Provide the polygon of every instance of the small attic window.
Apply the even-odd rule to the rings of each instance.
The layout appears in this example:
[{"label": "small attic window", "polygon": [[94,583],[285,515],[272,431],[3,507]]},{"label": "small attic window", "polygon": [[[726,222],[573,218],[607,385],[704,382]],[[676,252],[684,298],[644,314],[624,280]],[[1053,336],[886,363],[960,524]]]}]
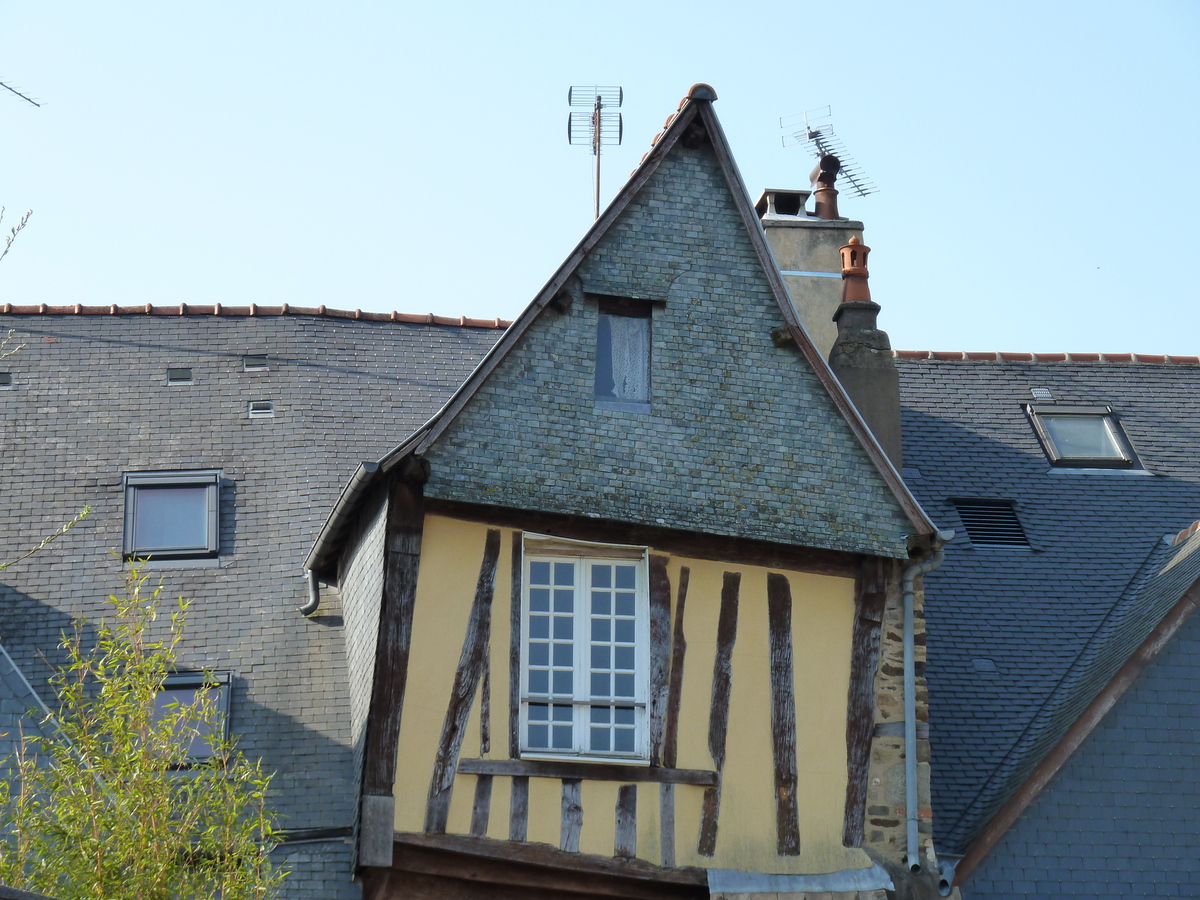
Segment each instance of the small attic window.
[{"label": "small attic window", "polygon": [[1029,406],[1027,410],[1035,430],[1051,463],[1056,466],[1086,467],[1129,468],[1135,465],[1134,454],[1110,407],[1076,407],[1057,405],[1048,407]]},{"label": "small attic window", "polygon": [[167,383],[170,385],[186,385],[194,383],[192,369],[184,367],[171,367],[167,369]]},{"label": "small attic window", "polygon": [[269,370],[269,363],[267,354],[250,354],[242,357],[243,371],[248,372],[260,372]]},{"label": "small attic window", "polygon": [[14,382],[12,372],[0,372],[0,389],[10,389],[14,387]]},{"label": "small attic window", "polygon": [[1011,502],[1002,500],[955,500],[954,505],[972,544],[976,547],[1002,547],[1031,549],[1027,537]]},{"label": "small attic window", "polygon": [[594,394],[597,406],[632,411],[649,411],[650,391],[651,313],[650,305],[635,300],[600,300],[597,330],[595,380]]}]

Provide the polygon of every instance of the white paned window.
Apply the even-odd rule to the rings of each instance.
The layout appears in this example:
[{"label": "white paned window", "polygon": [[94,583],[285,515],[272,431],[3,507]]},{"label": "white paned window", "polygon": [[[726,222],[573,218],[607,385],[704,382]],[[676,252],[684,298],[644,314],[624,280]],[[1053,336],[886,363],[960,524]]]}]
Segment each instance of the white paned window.
[{"label": "white paned window", "polygon": [[559,756],[648,760],[648,735],[645,721],[648,673],[648,604],[645,553],[642,548],[623,548],[622,558],[604,558],[605,545],[579,545],[586,555],[568,556],[558,554],[572,549],[567,542],[554,541],[554,555],[539,553],[536,541],[527,545],[524,566],[522,671],[521,746],[523,756]]}]

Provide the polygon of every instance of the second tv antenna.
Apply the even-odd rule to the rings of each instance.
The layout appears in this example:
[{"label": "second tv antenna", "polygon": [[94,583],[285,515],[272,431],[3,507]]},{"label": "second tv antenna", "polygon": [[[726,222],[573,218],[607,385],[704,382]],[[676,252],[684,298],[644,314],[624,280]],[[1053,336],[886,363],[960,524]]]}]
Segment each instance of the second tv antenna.
[{"label": "second tv antenna", "polygon": [[804,143],[818,160],[833,155],[840,163],[840,171],[835,170],[835,174],[840,174],[850,186],[852,191],[862,198],[879,190],[846,151],[845,145],[832,129],[831,107],[825,106],[780,118],[780,126],[785,132],[781,142],[786,146]]},{"label": "second tv antenna", "polygon": [[590,112],[570,111],[568,122],[568,138],[571,145],[591,147],[595,160],[594,190],[595,204],[595,217],[599,218],[600,206],[600,158],[602,145],[620,145],[622,141],[623,123],[621,113],[608,111],[622,106],[624,90],[619,86],[571,86],[568,93],[568,102],[570,107],[590,107]]}]

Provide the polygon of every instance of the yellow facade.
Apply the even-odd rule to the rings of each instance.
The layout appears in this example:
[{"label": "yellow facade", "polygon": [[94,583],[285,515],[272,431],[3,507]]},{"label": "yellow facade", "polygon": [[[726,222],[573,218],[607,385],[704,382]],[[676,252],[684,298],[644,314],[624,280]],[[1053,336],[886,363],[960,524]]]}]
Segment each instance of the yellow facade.
[{"label": "yellow facade", "polygon": [[[715,855],[707,857],[696,852],[704,787],[679,784],[674,787],[676,865],[778,873],[819,873],[871,866],[865,852],[841,847],[847,776],[845,732],[854,606],[853,579],[667,555],[673,615],[681,568],[690,569],[684,624],[687,645],[679,710],[678,768],[714,771],[715,765],[707,745],[722,582],[727,571],[741,574],[739,614],[732,660],[732,692]],[[429,514],[425,521],[395,782],[397,831],[422,832],[431,777],[478,579],[488,525]],[[779,856],[777,849],[766,584],[769,570],[785,575],[791,587],[800,849],[799,856]],[[480,696],[475,696],[459,758],[509,758],[509,628],[511,597],[512,529],[503,529],[492,606],[490,646],[490,753],[481,754]],[[583,821],[579,852],[613,856],[618,782],[585,779],[582,784]],[[562,800],[560,780],[534,777],[529,780],[528,840],[559,846]],[[655,864],[662,862],[659,783],[637,784],[637,856]],[[476,776],[461,774],[455,778],[446,832],[469,834]],[[507,840],[511,778],[494,777],[487,836]]]}]

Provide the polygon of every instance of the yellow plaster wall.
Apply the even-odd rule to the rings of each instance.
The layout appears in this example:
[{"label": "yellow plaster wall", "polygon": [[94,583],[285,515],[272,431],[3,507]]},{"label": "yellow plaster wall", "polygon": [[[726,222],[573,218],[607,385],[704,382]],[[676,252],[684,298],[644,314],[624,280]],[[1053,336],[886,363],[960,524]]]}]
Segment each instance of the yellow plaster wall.
[{"label": "yellow plaster wall", "polygon": [[[459,659],[483,555],[487,526],[429,515],[425,521],[418,582],[414,606],[413,629],[404,706],[402,712],[395,785],[396,807],[395,828],[400,831],[422,831],[432,770]],[[451,820],[459,832],[469,830],[469,804],[474,778],[457,778],[451,805]],[[464,756],[477,756],[479,748],[478,701],[473,707],[462,750]],[[503,590],[504,602],[493,607],[493,626],[499,609],[507,617],[507,580],[500,575],[508,557],[503,551],[497,573],[497,591]],[[465,829],[460,805],[468,803]]]},{"label": "yellow plaster wall", "polygon": [[[725,571],[741,572],[738,630],[732,661],[732,691],[716,855],[707,859],[696,854],[703,788],[676,786],[676,864],[785,873],[825,872],[871,865],[865,853],[840,847],[846,781],[845,722],[854,603],[853,580],[786,571],[793,597],[793,634],[801,852],[797,857],[777,856],[771,728],[766,576],[771,569],[673,556],[668,564],[674,618],[681,567],[691,569],[684,621],[687,646],[679,725],[678,767],[712,770],[707,738],[721,588]],[[421,831],[432,767],[475,590],[488,525],[427,516],[414,615],[413,643],[400,739],[396,786],[398,830]],[[512,529],[503,529],[492,612],[491,659],[491,758],[508,758],[508,672]],[[608,856],[613,853],[617,783],[583,781],[581,851]],[[559,845],[562,787],[556,779],[530,778],[529,841]],[[638,856],[654,863],[661,862],[658,784],[638,786]],[[469,833],[475,777],[456,778],[447,829],[453,833]],[[495,777],[488,835],[507,839],[511,781]],[[479,698],[475,700],[462,750],[463,758],[479,756]]]}]

